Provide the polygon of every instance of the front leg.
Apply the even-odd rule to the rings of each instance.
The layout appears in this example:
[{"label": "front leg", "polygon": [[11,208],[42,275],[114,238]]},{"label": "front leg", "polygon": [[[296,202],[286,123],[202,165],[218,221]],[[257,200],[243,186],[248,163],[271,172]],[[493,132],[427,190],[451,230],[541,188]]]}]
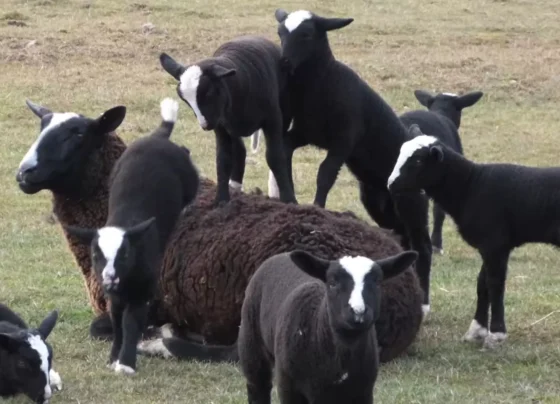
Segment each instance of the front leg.
[{"label": "front leg", "polygon": [[335,182],[342,166],[348,158],[349,154],[344,148],[333,146],[328,152],[326,157],[319,167],[317,179],[317,187],[314,202],[314,204],[323,208],[325,207],[328,194]]},{"label": "front leg", "polygon": [[486,274],[486,269],[483,263],[477,281],[477,307],[476,312],[467,332],[463,337],[464,341],[472,342],[486,339],[488,332],[488,317],[489,301]]},{"label": "front leg", "polygon": [[228,132],[221,128],[216,128],[215,132],[216,136],[216,155],[217,177],[217,191],[214,205],[217,206],[222,202],[227,202],[230,200],[229,187],[229,180],[231,176],[233,167],[232,159],[233,153],[232,139]]},{"label": "front leg", "polygon": [[[293,185],[290,180],[289,175],[288,163],[285,152],[282,125],[282,121],[279,119],[273,121],[267,122],[263,125],[263,132],[265,136],[266,146],[266,157],[267,163],[277,182],[281,201],[287,203],[297,203],[294,192]],[[277,116],[281,116],[279,110]]]},{"label": "front leg", "polygon": [[111,300],[111,318],[113,329],[113,335],[114,335],[110,353],[109,362],[109,366],[114,369],[116,365],[117,359],[122,346],[123,340],[123,315],[125,307],[116,297]]},{"label": "front leg", "polygon": [[491,310],[491,319],[489,332],[485,339],[484,348],[494,349],[503,341],[507,338],[507,333],[505,321],[504,304],[504,296],[508,262],[510,251],[506,252],[492,252],[483,256],[484,264],[486,271],[486,283]]},{"label": "front leg", "polygon": [[[244,175],[246,163],[246,148],[242,138],[240,137],[231,138],[232,144],[232,171],[229,183],[230,186],[235,189],[241,190],[243,182]],[[258,130],[256,133],[258,137]]]},{"label": "front leg", "polygon": [[[304,146],[308,144],[302,135],[295,128],[291,128],[284,137],[284,149],[286,161],[286,166],[288,170],[288,177],[291,188],[295,197],[295,187],[293,179],[293,155],[296,149]],[[278,184],[272,171],[269,169],[268,192],[268,196],[272,198],[279,198],[280,194]]]},{"label": "front leg", "polygon": [[147,322],[148,312],[148,306],[145,302],[140,304],[128,304],[124,312],[123,323],[123,344],[119,355],[119,359],[115,369],[116,373],[134,374],[136,369],[137,347]]}]

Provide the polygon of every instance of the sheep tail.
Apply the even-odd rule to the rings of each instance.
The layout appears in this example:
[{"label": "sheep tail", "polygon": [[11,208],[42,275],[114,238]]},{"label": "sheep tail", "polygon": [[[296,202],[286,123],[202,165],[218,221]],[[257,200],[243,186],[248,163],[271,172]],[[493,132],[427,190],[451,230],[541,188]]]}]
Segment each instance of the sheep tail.
[{"label": "sheep tail", "polygon": [[156,137],[161,137],[169,139],[173,130],[175,123],[177,119],[178,111],[178,102],[170,98],[166,98],[161,101],[160,105],[162,121],[159,127],[153,132],[151,136]]},{"label": "sheep tail", "polygon": [[202,344],[175,337],[170,337],[144,343],[139,346],[139,353],[147,355],[162,355],[165,357],[173,357],[180,360],[195,360],[205,362],[221,363],[226,362],[235,363],[239,361],[237,346],[237,342],[231,345],[212,345]]},{"label": "sheep tail", "polygon": [[258,150],[259,143],[260,137],[260,130],[258,130],[252,134],[251,139],[252,140],[251,147],[253,153],[256,153]]}]

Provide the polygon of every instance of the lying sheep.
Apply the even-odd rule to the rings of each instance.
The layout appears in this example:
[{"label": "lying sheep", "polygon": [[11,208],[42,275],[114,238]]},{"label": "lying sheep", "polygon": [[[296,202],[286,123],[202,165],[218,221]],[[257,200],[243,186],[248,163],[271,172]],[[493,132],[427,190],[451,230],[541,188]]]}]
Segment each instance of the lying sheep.
[{"label": "lying sheep", "polygon": [[[458,153],[463,154],[463,149],[458,130],[460,126],[462,111],[465,108],[474,105],[484,94],[479,91],[471,92],[460,96],[452,93],[438,93],[435,96],[424,90],[416,90],[414,93],[418,101],[429,110],[416,110],[407,112],[401,115],[400,119],[407,128],[414,124],[418,124],[422,132],[438,138],[439,140]],[[445,216],[445,212],[437,203],[433,203],[433,229],[431,237],[433,251],[438,253],[443,254],[442,229]]]},{"label": "lying sheep", "polygon": [[[478,164],[468,160],[432,136],[423,135],[418,126],[413,124],[410,129],[415,138],[403,144],[399,158],[387,184],[392,193],[408,192],[422,189],[452,217],[462,238],[471,246],[478,250],[483,262],[478,278],[477,289],[477,308],[474,318],[464,339],[470,341],[484,339],[484,347],[493,348],[507,338],[504,312],[504,297],[508,260],[512,250],[527,243],[539,242],[560,246],[560,212],[558,208],[560,201],[560,168],[536,168],[510,164]],[[492,317],[489,323],[488,311],[491,306]]]},{"label": "lying sheep", "polygon": [[52,390],[62,390],[62,382],[58,373],[52,368],[53,352],[52,348],[46,340],[56,324],[58,317],[58,311],[53,311],[43,320],[37,329],[29,328],[23,319],[5,305],[0,303],[0,397],[7,398],[20,394],[24,394],[36,403],[49,404],[52,394]]},{"label": "lying sheep", "polygon": [[[152,306],[150,325],[173,324],[177,337],[186,337],[191,332],[202,335],[208,343],[231,344],[237,339],[241,307],[247,283],[258,266],[271,255],[300,248],[325,259],[336,259],[343,255],[363,255],[375,260],[402,252],[397,239],[389,232],[373,227],[351,214],[328,211],[314,206],[287,204],[258,195],[250,195],[233,190],[231,201],[221,209],[213,209],[216,192],[215,183],[202,178],[196,200],[185,209],[169,241],[160,272],[161,300]],[[35,145],[39,158],[33,173],[21,173],[17,175],[22,191],[50,190],[53,195],[53,208],[61,224],[95,228],[103,227],[107,219],[108,173],[125,149],[124,142],[113,133],[102,132],[108,127],[95,125],[84,132],[83,152],[86,157],[75,161],[71,151],[58,147],[68,139],[67,127],[63,125],[54,128]],[[422,290],[412,267],[401,275],[383,282],[382,313],[376,325],[382,361],[387,361],[403,353],[415,339],[422,321]],[[91,304],[98,317],[92,322],[90,332],[93,337],[111,339],[113,334],[106,300],[99,282],[92,272],[89,251],[76,237],[66,232],[68,244],[82,272]],[[51,184],[73,183],[72,190],[63,188],[51,189]],[[91,121],[83,116],[85,125]],[[113,120],[110,127],[119,125]],[[42,117],[48,119],[50,111]]]},{"label": "lying sheep", "polygon": [[280,50],[277,45],[265,38],[256,36],[243,36],[222,44],[211,57],[188,66],[183,66],[165,53],[160,54],[160,63],[165,70],[178,81],[177,90],[178,94],[193,110],[203,131],[214,130],[217,144],[216,160],[217,166],[218,192],[216,198],[216,204],[229,201],[230,197],[228,183],[234,188],[241,189],[245,167],[246,149],[242,137],[258,136],[258,130],[262,128],[267,144],[266,158],[269,167],[274,173],[280,184],[280,199],[285,202],[297,203],[292,187],[288,181],[288,173],[285,161],[282,138],[290,119],[285,76],[280,69]]},{"label": "lying sheep", "polygon": [[196,196],[199,182],[198,174],[190,159],[189,152],[168,140],[177,118],[178,102],[168,98],[161,102],[162,123],[150,136],[135,140],[118,159],[111,173],[109,193],[108,218],[104,226],[98,230],[67,225],[66,231],[91,245],[93,266],[111,302],[111,314],[114,336],[108,364],[118,373],[134,374],[136,370],[136,347],[146,326],[148,317],[148,306],[159,291],[158,283],[159,271],[168,240],[174,229],[180,213]]},{"label": "lying sheep", "polygon": [[282,45],[283,67],[291,73],[289,81],[290,104],[293,116],[293,125],[285,137],[285,149],[289,168],[291,171],[293,151],[300,147],[312,145],[328,151],[326,157],[319,167],[314,204],[325,207],[327,197],[344,163],[359,182],[361,200],[368,214],[379,226],[393,230],[403,237],[404,248],[413,248],[419,255],[416,267],[425,296],[424,309],[427,314],[430,308],[429,292],[432,255],[431,242],[428,230],[428,200],[419,194],[391,198],[385,185],[398,156],[400,147],[408,138],[408,132],[390,106],[355,71],[336,59],[329,44],[328,32],[348,26],[353,18],[326,18],[304,10],[295,11],[291,13],[278,9],[275,14],[278,24],[278,34]]},{"label": "lying sheep", "polygon": [[246,378],[249,403],[270,403],[273,369],[277,381],[280,403],[351,403],[362,404],[373,403],[373,391],[378,369],[377,341],[374,323],[380,314],[381,281],[395,276],[408,268],[418,256],[416,252],[406,252],[377,261],[361,256],[345,256],[337,260],[325,260],[301,250],[276,255],[266,260],[255,273],[248,285],[243,305],[238,344],[241,368]]}]

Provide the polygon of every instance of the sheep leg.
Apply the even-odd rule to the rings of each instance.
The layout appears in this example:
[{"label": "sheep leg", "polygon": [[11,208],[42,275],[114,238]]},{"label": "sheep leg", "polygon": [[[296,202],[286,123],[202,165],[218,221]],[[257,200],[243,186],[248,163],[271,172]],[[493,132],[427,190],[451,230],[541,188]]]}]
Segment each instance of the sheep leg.
[{"label": "sheep leg", "polygon": [[345,162],[347,157],[347,153],[341,152],[340,148],[336,147],[332,147],[328,152],[326,157],[320,165],[317,178],[317,188],[314,201],[314,204],[323,208],[325,207],[327,197],[337,178],[339,172]]},{"label": "sheep leg", "polygon": [[442,230],[443,224],[445,217],[445,212],[437,203],[433,203],[433,221],[434,219],[433,227],[433,231],[431,237],[432,244],[434,252],[441,254],[443,254],[442,237]]},{"label": "sheep leg", "polygon": [[123,343],[115,369],[116,373],[134,374],[136,368],[137,350],[137,346],[140,340],[147,321],[148,313],[148,307],[146,303],[141,304],[128,304],[124,312],[123,321]]},{"label": "sheep leg", "polygon": [[507,333],[505,321],[504,306],[504,297],[507,272],[507,267],[509,256],[509,251],[505,253],[497,253],[489,254],[483,258],[486,271],[486,282],[491,310],[491,316],[489,332],[484,341],[484,348],[492,349],[497,347],[503,341],[507,338]]},{"label": "sheep leg", "polygon": [[229,183],[230,186],[235,189],[241,190],[243,182],[244,175],[246,163],[246,149],[242,138],[237,137],[232,139],[232,171]]},{"label": "sheep leg", "polygon": [[[285,203],[297,203],[294,193],[293,186],[289,178],[289,173],[287,165],[287,160],[284,147],[282,124],[281,120],[266,123],[263,126],[263,132],[265,136],[266,146],[266,157],[267,163],[277,182],[280,194],[280,200]],[[279,110],[277,116],[281,116]]]},{"label": "sheep leg", "polygon": [[308,404],[308,402],[304,395],[297,391],[294,387],[294,385],[290,378],[281,372],[278,372],[277,390],[280,403],[285,404]]},{"label": "sheep leg", "polygon": [[233,159],[233,149],[231,136],[222,128],[215,128],[216,140],[216,152],[217,174],[217,188],[216,197],[214,202],[214,206],[218,206],[221,202],[227,202],[230,200],[229,187],[229,181],[231,177],[233,165],[232,161]]},{"label": "sheep leg", "polygon": [[102,313],[91,322],[90,327],[90,337],[93,339],[98,339],[102,340],[109,341],[113,339],[113,327],[109,313]]},{"label": "sheep leg", "polygon": [[123,320],[124,306],[118,299],[114,298],[111,302],[111,318],[113,326],[113,332],[114,336],[110,353],[109,366],[114,369],[116,365],[117,359],[122,346],[123,338]]},{"label": "sheep leg", "polygon": [[424,292],[423,312],[426,316],[430,310],[430,276],[432,256],[432,247],[428,227],[428,215],[429,201],[425,196],[418,193],[402,194],[394,195],[395,208],[402,221],[411,249],[418,253],[418,258],[416,262],[416,271],[418,275],[420,284]]},{"label": "sheep leg", "polygon": [[369,216],[381,227],[387,229],[396,229],[399,225],[399,220],[394,209],[392,198],[386,187],[365,183],[360,181],[359,183],[360,199]]},{"label": "sheep leg", "polygon": [[471,342],[485,339],[488,334],[488,319],[489,301],[486,276],[486,269],[483,263],[477,281],[477,307],[476,312],[467,332],[463,337],[464,342],[465,341]]}]

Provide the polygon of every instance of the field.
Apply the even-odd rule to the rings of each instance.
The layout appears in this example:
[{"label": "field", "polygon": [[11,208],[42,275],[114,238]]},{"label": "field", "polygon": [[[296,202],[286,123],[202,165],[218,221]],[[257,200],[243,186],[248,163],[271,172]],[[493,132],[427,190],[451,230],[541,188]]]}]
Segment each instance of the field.
[{"label": "field", "polygon": [[[75,111],[94,118],[114,105],[127,105],[128,114],[118,133],[128,142],[149,132],[159,123],[159,101],[166,96],[176,97],[174,80],[162,70],[157,57],[162,50],[187,63],[209,55],[220,43],[239,34],[258,33],[277,41],[274,11],[277,6],[292,11],[303,7],[327,16],[356,18],[350,26],[329,35],[336,56],[359,72],[398,112],[419,108],[412,91],[418,88],[447,92],[485,91],[481,101],[463,114],[461,132],[466,154],[477,162],[511,162],[541,166],[558,164],[560,89],[560,3],[556,0],[447,0],[307,1],[193,0],[1,0],[0,15],[0,300],[18,311],[34,326],[53,308],[61,309],[61,318],[51,337],[55,350],[55,367],[63,377],[64,389],[53,397],[52,403],[246,403],[244,380],[237,367],[182,363],[140,357],[138,374],[132,378],[117,377],[105,367],[109,344],[91,341],[86,333],[92,316],[78,269],[58,225],[47,220],[52,205],[48,191],[27,197],[16,187],[15,172],[20,160],[39,134],[38,119],[24,106],[26,97],[60,112]],[[480,347],[460,342],[474,314],[477,275],[481,262],[476,252],[461,241],[449,217],[444,228],[445,255],[434,257],[432,284],[432,310],[409,356],[382,367],[375,392],[376,403],[560,403],[560,288],[559,253],[550,247],[534,245],[517,249],[511,258],[506,297],[506,319],[510,334],[504,346],[494,352],[480,352]],[[215,179],[215,142],[212,134],[202,132],[187,105],[181,104],[174,140],[189,147],[202,174]],[[315,176],[324,152],[308,148],[296,152],[294,167],[297,195],[300,203],[311,203],[315,189]],[[351,210],[366,218],[358,198],[356,182],[345,169],[328,197],[327,207],[334,210]],[[268,171],[262,146],[256,155],[248,154],[245,187],[266,189]]]}]

